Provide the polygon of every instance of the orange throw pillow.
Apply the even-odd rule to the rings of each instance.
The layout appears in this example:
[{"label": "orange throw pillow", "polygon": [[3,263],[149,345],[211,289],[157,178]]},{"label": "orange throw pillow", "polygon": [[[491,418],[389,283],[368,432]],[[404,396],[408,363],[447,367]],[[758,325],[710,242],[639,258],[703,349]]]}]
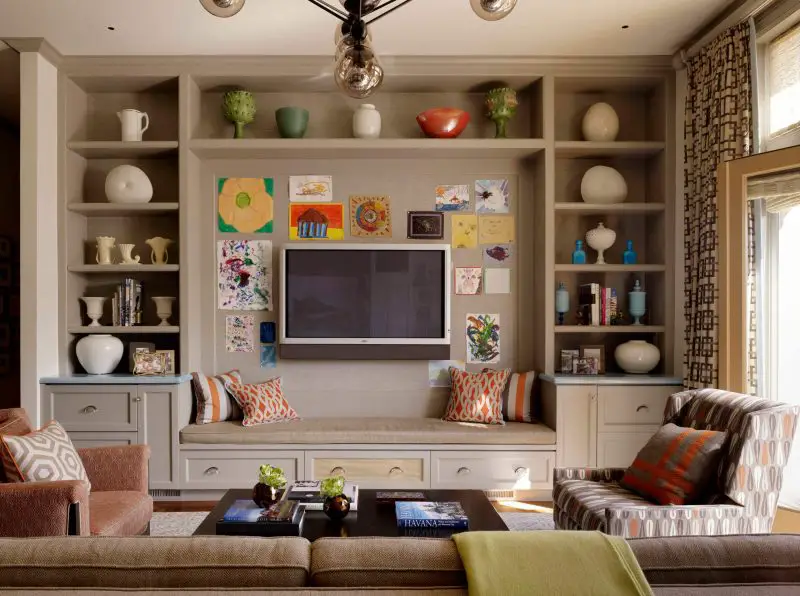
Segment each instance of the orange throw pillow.
[{"label": "orange throw pillow", "polygon": [[501,370],[489,370],[478,373],[472,373],[450,367],[451,385],[450,397],[443,420],[447,421],[470,422],[488,424],[504,424],[502,410],[502,394],[511,372],[507,369]]},{"label": "orange throw pillow", "polygon": [[233,381],[226,382],[226,388],[234,397],[244,413],[243,426],[253,426],[261,424],[298,419],[297,414],[284,397],[281,386],[281,380],[279,376],[259,384],[244,384]]}]

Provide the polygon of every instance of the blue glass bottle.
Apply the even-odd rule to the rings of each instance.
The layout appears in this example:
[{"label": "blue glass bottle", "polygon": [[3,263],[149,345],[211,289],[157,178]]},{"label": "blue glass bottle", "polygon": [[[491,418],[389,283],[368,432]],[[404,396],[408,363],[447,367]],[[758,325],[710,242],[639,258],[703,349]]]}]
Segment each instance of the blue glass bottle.
[{"label": "blue glass bottle", "polygon": [[623,264],[629,265],[636,264],[637,260],[637,254],[633,248],[633,243],[632,239],[627,241],[626,249],[623,253]]},{"label": "blue glass bottle", "polygon": [[572,264],[586,264],[586,254],[583,248],[583,240],[577,240],[575,250],[572,254]]}]

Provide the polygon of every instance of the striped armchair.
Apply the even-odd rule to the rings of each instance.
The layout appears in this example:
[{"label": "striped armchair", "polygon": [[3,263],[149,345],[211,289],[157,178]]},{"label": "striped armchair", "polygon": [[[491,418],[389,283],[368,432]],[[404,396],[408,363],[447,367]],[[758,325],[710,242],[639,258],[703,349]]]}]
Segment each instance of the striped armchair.
[{"label": "striped armchair", "polygon": [[618,485],[625,469],[563,468],[554,470],[554,516],[556,529],[579,530],[597,530],[610,534],[633,538],[672,536],[702,536],[736,534],[762,534],[771,532],[783,478],[783,470],[788,460],[800,413],[800,408],[760,398],[714,389],[680,391],[668,398],[663,422],[685,427],[726,432],[727,436],[718,470],[718,493],[707,500],[707,504],[672,506],[655,505]]}]

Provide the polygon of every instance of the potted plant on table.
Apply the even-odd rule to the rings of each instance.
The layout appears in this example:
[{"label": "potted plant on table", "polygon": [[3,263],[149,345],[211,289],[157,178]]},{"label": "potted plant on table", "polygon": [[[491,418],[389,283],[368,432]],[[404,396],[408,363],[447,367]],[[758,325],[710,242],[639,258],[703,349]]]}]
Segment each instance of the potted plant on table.
[{"label": "potted plant on table", "polygon": [[267,508],[281,497],[280,491],[285,488],[287,481],[283,470],[279,467],[274,467],[268,464],[264,464],[259,467],[259,477],[258,482],[253,489],[253,501],[261,507]]},{"label": "potted plant on table", "polygon": [[350,500],[344,493],[345,477],[340,475],[330,477],[322,480],[320,484],[320,493],[323,498],[324,496],[323,511],[331,520],[341,520],[349,513],[351,506]]}]

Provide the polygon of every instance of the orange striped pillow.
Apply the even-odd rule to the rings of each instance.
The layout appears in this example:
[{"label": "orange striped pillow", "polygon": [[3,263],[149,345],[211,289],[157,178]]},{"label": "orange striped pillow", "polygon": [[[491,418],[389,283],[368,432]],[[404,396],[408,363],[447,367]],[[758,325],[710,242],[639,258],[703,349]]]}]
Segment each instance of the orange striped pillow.
[{"label": "orange striped pillow", "polygon": [[502,406],[503,416],[506,421],[521,422],[533,422],[533,392],[536,375],[536,371],[512,374],[509,382],[503,394],[503,402]]},{"label": "orange striped pillow", "polygon": [[202,424],[241,419],[242,412],[232,395],[226,390],[226,382],[234,382],[241,383],[242,379],[237,369],[217,376],[207,376],[192,372],[192,384],[197,406],[196,424]]}]

